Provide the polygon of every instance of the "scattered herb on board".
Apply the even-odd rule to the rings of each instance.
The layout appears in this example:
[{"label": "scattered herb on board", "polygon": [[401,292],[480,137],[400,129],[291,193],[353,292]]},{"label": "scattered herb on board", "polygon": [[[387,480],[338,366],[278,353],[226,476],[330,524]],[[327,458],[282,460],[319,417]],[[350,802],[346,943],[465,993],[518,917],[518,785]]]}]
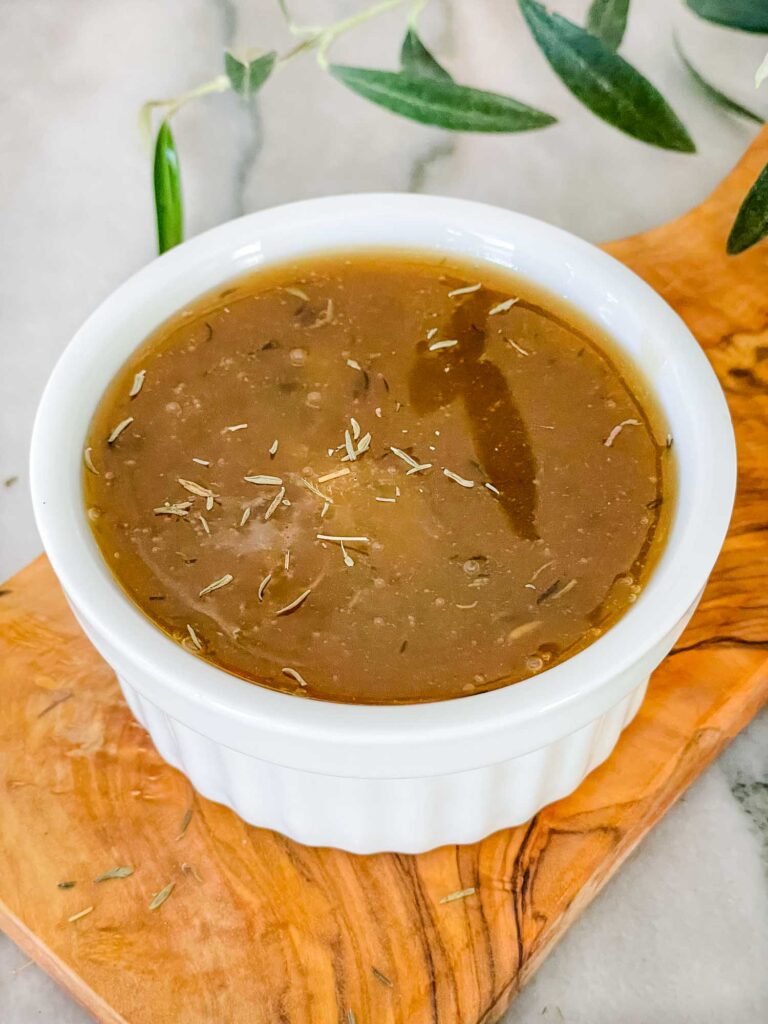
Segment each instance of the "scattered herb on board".
[{"label": "scattered herb on board", "polygon": [[68,922],[73,923],[83,918],[91,913],[96,908],[92,905],[68,917]]},{"label": "scattered herb on board", "polygon": [[464,899],[476,893],[476,887],[470,887],[450,893],[440,898],[439,903],[442,904],[446,904],[458,900]]},{"label": "scattered herb on board", "polygon": [[175,882],[170,882],[163,888],[154,895],[148,906],[149,911],[153,911],[161,907],[171,894],[175,887]]},{"label": "scattered herb on board", "polygon": [[134,868],[131,866],[119,866],[102,873],[93,879],[94,883],[100,883],[112,879],[122,879],[131,876],[134,872]]},{"label": "scattered herb on board", "polygon": [[374,977],[380,982],[387,987],[392,988],[394,983],[383,973],[379,969],[374,966],[373,965],[371,969]]},{"label": "scattered herb on board", "polygon": [[57,883],[57,888],[64,890],[74,888],[77,883],[73,880],[60,881],[62,882]]},{"label": "scattered herb on board", "polygon": [[181,821],[180,830],[175,841],[180,841],[185,835],[193,816],[194,808],[193,803],[185,812]]}]

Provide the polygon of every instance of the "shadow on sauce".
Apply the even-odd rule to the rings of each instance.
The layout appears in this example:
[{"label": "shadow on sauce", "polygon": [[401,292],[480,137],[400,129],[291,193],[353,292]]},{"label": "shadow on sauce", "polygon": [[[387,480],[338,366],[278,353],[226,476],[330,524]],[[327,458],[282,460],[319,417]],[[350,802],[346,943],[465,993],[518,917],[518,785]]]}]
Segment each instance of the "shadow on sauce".
[{"label": "shadow on sauce", "polygon": [[478,462],[483,472],[500,493],[499,500],[514,532],[522,539],[535,540],[539,537],[536,522],[536,461],[533,454],[529,434],[505,377],[496,365],[484,358],[487,340],[486,323],[489,309],[505,297],[482,287],[459,303],[444,329],[443,338],[458,340],[457,346],[436,352],[429,351],[429,342],[421,342],[409,378],[410,401],[417,413],[426,414],[459,401],[463,404]]}]

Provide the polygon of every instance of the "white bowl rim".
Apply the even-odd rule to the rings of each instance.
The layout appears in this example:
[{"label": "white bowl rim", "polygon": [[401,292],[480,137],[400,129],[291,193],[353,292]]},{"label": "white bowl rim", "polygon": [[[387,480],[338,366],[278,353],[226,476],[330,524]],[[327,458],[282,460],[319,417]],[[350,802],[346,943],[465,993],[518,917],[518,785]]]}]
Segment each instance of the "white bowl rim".
[{"label": "white bowl rim", "polygon": [[[363,193],[312,199],[256,212],[207,231],[147,264],[116,290],[93,313],[65,348],[46,386],[35,421],[31,454],[31,485],[36,521],[51,563],[70,600],[94,630],[139,671],[157,679],[171,693],[201,710],[281,736],[285,742],[284,764],[304,765],[301,743],[326,744],[338,751],[327,763],[344,764],[344,749],[384,748],[395,751],[424,744],[445,751],[445,765],[450,765],[450,744],[470,736],[482,743],[483,736],[525,727],[546,716],[592,700],[606,684],[646,656],[684,616],[696,600],[722,545],[732,509],[736,468],[733,433],[725,399],[706,357],[680,318],[647,284],[608,254],[566,232],[525,215],[466,200],[424,195]],[[681,396],[695,442],[676,454],[681,466],[691,465],[685,508],[700,510],[698,515],[683,514],[679,498],[665,551],[636,604],[597,641],[567,661],[515,685],[447,701],[393,706],[352,705],[302,699],[243,681],[186,652],[149,621],[115,583],[91,537],[80,500],[82,523],[76,523],[70,508],[74,485],[79,496],[82,438],[67,436],[67,420],[84,367],[122,312],[196,265],[211,267],[211,288],[242,273],[260,257],[252,241],[269,232],[298,231],[311,224],[347,221],[372,229],[386,221],[402,224],[402,248],[432,250],[441,246],[416,241],[409,233],[420,225],[442,226],[446,247],[459,257],[471,258],[470,240],[514,251],[523,246],[537,252],[556,251],[566,273],[579,273],[629,301],[647,325],[648,334],[665,338],[669,364],[687,384]],[[324,250],[377,248],[377,243],[329,244]],[[77,479],[73,481],[73,450],[77,449]],[[123,349],[117,365],[127,358],[130,348]],[[100,393],[90,398],[92,412]]]}]

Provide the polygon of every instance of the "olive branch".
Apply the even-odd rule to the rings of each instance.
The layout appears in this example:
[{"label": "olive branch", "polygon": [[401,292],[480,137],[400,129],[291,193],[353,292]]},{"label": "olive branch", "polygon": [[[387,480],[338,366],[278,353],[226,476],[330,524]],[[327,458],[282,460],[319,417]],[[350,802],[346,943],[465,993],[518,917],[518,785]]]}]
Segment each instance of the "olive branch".
[{"label": "olive branch", "polygon": [[[225,51],[223,73],[179,96],[146,102],[140,112],[140,128],[148,146],[153,149],[154,192],[159,252],[165,251],[183,240],[183,203],[179,157],[170,125],[171,118],[188,103],[207,95],[232,91],[249,103],[273,75],[296,57],[313,52],[319,69],[362,98],[410,120],[456,132],[511,133],[541,129],[556,123],[557,117],[506,95],[459,84],[421,40],[417,28],[418,16],[430,0],[382,0],[356,14],[326,26],[301,26],[292,21],[286,0],[277,0],[295,44],[283,53],[272,50],[257,50],[237,55]],[[630,0],[593,0],[583,27],[548,9],[537,0],[517,0],[525,21],[545,60],[572,94],[591,112],[615,128],[647,144],[685,154],[697,151],[686,127],[656,87],[618,52],[627,27]],[[396,7],[409,9],[397,72],[332,63],[329,53],[336,39]],[[736,256],[768,235],[768,168],[766,164],[742,202],[727,240],[727,253]],[[768,34],[768,0],[684,0],[688,7],[705,20],[732,29]],[[719,91],[690,61],[675,38],[676,53],[704,96],[735,116],[763,124],[763,117]],[[768,54],[755,75],[756,88],[768,77]]]}]

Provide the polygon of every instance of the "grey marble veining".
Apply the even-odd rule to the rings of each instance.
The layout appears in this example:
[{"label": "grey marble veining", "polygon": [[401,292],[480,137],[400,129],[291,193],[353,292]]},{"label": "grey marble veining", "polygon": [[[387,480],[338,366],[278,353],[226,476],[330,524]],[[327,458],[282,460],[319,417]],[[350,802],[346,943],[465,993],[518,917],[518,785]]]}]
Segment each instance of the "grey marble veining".
[{"label": "grey marble veining", "polygon": [[[511,206],[597,240],[629,234],[678,214],[702,198],[736,159],[754,132],[705,103],[675,58],[669,33],[674,22],[691,57],[743,102],[768,111],[768,90],[756,97],[749,81],[766,42],[700,24],[673,0],[636,2],[623,52],[641,66],[678,109],[700,145],[696,157],[666,153],[638,144],[595,120],[559,85],[529,38],[513,0],[433,0],[423,17],[424,34],[460,81],[506,92],[559,115],[562,123],[544,131],[509,137],[454,136],[389,116],[342,89],[305,57],[280,70],[251,109],[232,96],[212,96],[184,110],[176,119],[190,235],[249,210],[304,197],[345,191],[414,190],[461,196]],[[268,0],[0,0],[0,210],[2,354],[0,381],[0,480],[18,479],[0,490],[0,578],[9,575],[39,551],[27,489],[26,455],[35,405],[51,365],[73,331],[103,296],[154,255],[149,163],[135,128],[136,111],[146,98],[175,95],[219,73],[222,47],[291,45],[276,3]],[[571,1024],[753,1024],[768,1019],[768,719],[764,712],[681,800],[568,934],[509,1012],[506,1024],[567,1021]],[[7,940],[0,938],[0,1022],[78,1024],[88,1017]],[[403,16],[393,12],[338,43],[333,56],[349,63],[392,66],[402,32]],[[298,22],[325,22],[360,8],[354,0],[296,0],[290,5]],[[555,7],[578,18],[586,0],[559,0]]]}]

